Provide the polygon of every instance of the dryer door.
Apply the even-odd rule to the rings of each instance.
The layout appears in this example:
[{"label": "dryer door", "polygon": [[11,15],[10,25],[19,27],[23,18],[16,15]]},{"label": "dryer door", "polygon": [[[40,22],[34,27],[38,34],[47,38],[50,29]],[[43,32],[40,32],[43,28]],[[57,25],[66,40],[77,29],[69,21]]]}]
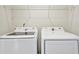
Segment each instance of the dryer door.
[{"label": "dryer door", "polygon": [[49,40],[51,41],[47,40],[45,42],[45,47],[44,45],[45,49],[44,53],[49,54],[78,54],[78,44],[77,40],[62,40],[64,41],[60,40],[55,41]]}]

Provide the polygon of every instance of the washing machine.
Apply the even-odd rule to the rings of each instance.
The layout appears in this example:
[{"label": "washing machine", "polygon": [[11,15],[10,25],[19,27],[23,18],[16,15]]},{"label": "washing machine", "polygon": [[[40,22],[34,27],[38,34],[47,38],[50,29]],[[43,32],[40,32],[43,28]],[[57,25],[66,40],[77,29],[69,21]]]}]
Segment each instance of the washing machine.
[{"label": "washing machine", "polygon": [[43,27],[41,30],[41,53],[44,54],[78,54],[78,47],[79,43],[78,45],[79,40],[79,36],[73,34],[68,32],[64,31],[63,27]]},{"label": "washing machine", "polygon": [[10,33],[8,33],[4,35],[0,36],[0,54],[37,54],[37,28],[35,27],[16,27],[16,29]]}]

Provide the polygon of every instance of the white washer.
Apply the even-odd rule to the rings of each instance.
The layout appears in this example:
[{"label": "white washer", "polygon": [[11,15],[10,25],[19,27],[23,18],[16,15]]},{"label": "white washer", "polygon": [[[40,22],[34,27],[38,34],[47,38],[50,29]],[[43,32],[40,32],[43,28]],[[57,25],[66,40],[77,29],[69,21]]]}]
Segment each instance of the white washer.
[{"label": "white washer", "polygon": [[[0,54],[37,54],[37,28],[35,27],[17,27],[16,30],[15,30],[12,32],[4,35],[0,37]],[[16,34],[15,35],[15,33],[16,33]]]},{"label": "white washer", "polygon": [[63,28],[61,27],[43,27],[41,31],[41,53],[44,54],[78,54],[78,43],[79,37],[71,33],[65,32]]}]

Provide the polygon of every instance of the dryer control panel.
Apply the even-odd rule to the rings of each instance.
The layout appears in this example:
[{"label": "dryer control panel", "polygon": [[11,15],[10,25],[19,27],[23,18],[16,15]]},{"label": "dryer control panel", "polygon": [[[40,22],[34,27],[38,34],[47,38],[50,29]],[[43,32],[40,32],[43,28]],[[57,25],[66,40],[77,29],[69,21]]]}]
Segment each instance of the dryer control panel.
[{"label": "dryer control panel", "polygon": [[63,27],[51,27],[51,30],[54,31],[64,31]]},{"label": "dryer control panel", "polygon": [[63,27],[46,27],[42,28],[43,30],[48,31],[63,31],[64,33],[64,31]]}]

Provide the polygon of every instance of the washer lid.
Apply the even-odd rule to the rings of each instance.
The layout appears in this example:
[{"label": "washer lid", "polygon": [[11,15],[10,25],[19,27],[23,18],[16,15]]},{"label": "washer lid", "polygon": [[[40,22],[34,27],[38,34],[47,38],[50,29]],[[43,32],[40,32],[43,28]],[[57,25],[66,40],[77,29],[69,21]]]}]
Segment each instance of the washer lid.
[{"label": "washer lid", "polygon": [[27,38],[25,39],[29,38],[27,39],[32,38],[32,39],[36,37],[33,35],[29,35],[25,36],[27,35],[22,35],[10,36],[9,36],[4,35],[0,37],[0,39],[2,39],[6,38],[4,39],[9,38],[16,38],[14,39],[21,38]]}]

